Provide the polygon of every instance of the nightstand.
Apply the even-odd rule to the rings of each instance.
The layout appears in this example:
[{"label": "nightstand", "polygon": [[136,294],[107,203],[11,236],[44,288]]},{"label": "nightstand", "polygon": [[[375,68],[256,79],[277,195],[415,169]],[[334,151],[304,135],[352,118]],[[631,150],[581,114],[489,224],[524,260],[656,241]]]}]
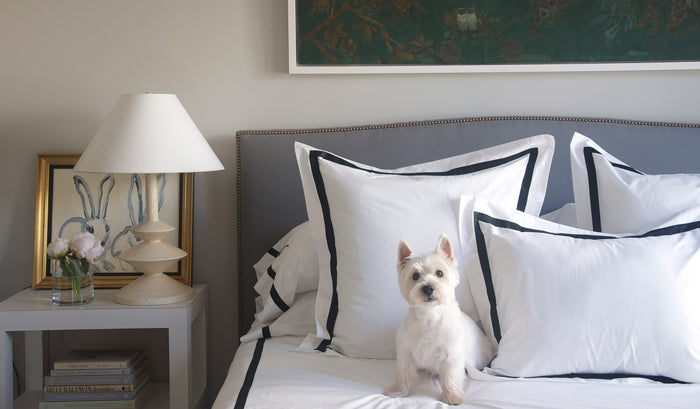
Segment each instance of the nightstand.
[{"label": "nightstand", "polygon": [[[0,303],[0,408],[37,408],[42,396],[45,357],[42,332],[47,331],[161,328],[168,331],[169,383],[154,383],[152,396],[146,407],[150,408],[191,409],[201,407],[207,383],[206,362],[206,324],[207,290],[206,285],[194,285],[194,298],[180,303],[152,306],[133,306],[116,304],[113,300],[115,290],[97,289],[94,302],[84,306],[52,306],[50,299],[50,293],[46,291],[26,289]],[[8,332],[25,332],[26,392],[13,402],[12,338]]]}]

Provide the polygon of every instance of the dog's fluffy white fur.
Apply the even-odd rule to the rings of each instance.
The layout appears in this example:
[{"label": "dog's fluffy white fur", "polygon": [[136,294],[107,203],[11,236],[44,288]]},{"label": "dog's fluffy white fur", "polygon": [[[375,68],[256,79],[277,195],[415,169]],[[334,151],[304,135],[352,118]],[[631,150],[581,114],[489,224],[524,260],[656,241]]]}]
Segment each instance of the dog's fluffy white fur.
[{"label": "dog's fluffy white fur", "polygon": [[437,247],[434,252],[422,257],[415,257],[409,245],[403,239],[399,244],[397,269],[400,292],[409,305],[409,309],[396,334],[398,379],[386,392],[387,396],[398,397],[408,395],[413,385],[419,381],[422,373],[437,377],[442,388],[441,401],[455,406],[463,401],[467,378],[465,370],[467,366],[481,370],[494,356],[490,343],[476,323],[461,311],[455,296],[455,288],[459,282],[459,274],[451,243],[443,233],[439,238]]}]

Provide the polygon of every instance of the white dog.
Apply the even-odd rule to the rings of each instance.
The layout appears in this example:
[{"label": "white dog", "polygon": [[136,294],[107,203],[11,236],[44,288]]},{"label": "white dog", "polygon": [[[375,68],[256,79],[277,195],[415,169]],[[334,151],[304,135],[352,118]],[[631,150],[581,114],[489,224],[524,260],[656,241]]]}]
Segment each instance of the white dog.
[{"label": "white dog", "polygon": [[475,322],[462,312],[455,298],[455,288],[459,282],[457,262],[449,239],[443,233],[434,252],[422,257],[413,257],[411,248],[402,240],[399,244],[397,269],[400,290],[409,305],[409,309],[396,334],[398,380],[386,392],[387,396],[398,397],[408,395],[412,386],[420,379],[420,373],[425,373],[438,378],[442,388],[441,401],[451,405],[457,405],[463,401],[466,378],[465,366],[470,366],[481,370],[494,356],[491,345]]}]

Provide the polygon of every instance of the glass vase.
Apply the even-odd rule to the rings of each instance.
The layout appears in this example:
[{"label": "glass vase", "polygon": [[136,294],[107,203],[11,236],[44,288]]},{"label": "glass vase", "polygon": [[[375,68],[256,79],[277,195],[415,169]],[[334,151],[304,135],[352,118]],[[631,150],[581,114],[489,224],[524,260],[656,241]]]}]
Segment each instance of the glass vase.
[{"label": "glass vase", "polygon": [[67,274],[61,266],[61,263],[57,260],[52,260],[53,265],[51,278],[52,292],[51,298],[53,305],[76,305],[87,304],[93,301],[94,297],[94,275],[92,266],[89,267],[86,274]]}]

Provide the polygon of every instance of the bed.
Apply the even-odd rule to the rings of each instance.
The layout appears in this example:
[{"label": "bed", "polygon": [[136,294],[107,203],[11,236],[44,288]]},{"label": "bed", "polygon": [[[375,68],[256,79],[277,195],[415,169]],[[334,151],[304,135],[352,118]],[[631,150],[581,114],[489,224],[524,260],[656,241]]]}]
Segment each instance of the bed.
[{"label": "bed", "polygon": [[241,131],[237,133],[238,165],[237,179],[239,310],[241,340],[227,378],[214,403],[213,408],[403,407],[442,407],[439,383],[429,377],[413,388],[409,397],[389,398],[382,393],[395,379],[397,371],[393,335],[406,307],[395,285],[395,244],[407,235],[423,251],[445,230],[458,245],[463,277],[456,294],[462,309],[482,327],[499,352],[487,368],[470,368],[462,408],[698,408],[700,401],[700,275],[692,273],[700,266],[700,163],[700,125],[587,118],[493,117],[455,119],[324,129]]}]

